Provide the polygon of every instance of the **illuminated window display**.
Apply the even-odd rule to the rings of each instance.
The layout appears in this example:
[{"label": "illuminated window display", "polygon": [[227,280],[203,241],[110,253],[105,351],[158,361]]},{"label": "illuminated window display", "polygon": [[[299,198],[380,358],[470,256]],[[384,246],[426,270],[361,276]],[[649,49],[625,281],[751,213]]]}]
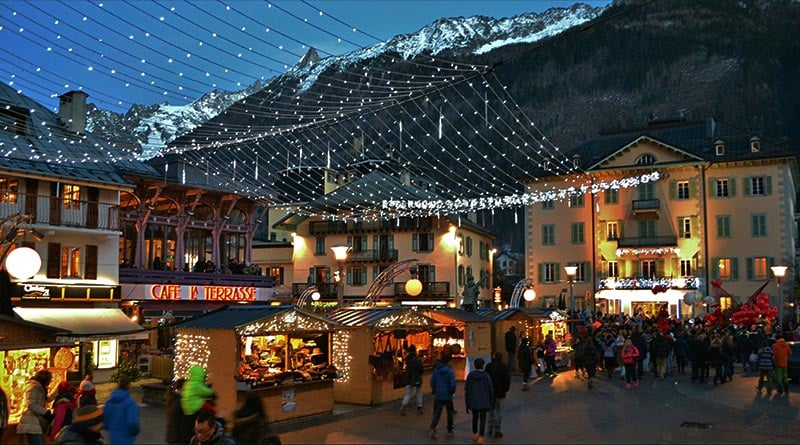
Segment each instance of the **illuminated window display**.
[{"label": "illuminated window display", "polygon": [[249,383],[252,388],[262,386],[272,386],[336,378],[337,371],[330,361],[330,333],[325,333],[296,336],[281,334],[242,337],[240,344],[240,359],[238,380]]}]

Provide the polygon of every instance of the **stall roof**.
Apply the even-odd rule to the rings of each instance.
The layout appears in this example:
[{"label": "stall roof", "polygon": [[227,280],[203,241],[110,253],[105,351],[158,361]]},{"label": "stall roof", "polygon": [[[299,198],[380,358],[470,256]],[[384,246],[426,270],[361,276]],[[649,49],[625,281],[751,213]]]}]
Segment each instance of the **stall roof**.
[{"label": "stall roof", "polygon": [[13,310],[23,320],[56,328],[64,333],[57,336],[63,341],[88,341],[106,339],[131,340],[148,339],[148,333],[138,324],[134,322],[118,308],[40,308],[18,307]]},{"label": "stall roof", "polygon": [[396,307],[362,308],[358,307],[337,309],[327,315],[330,319],[343,325],[352,327],[361,326],[371,326],[380,329],[407,328],[430,328],[434,326],[436,321],[410,308]]},{"label": "stall roof", "polygon": [[282,305],[280,306],[226,306],[191,319],[175,324],[180,328],[234,329],[238,335],[261,335],[266,333],[300,331],[316,332],[333,330],[336,326],[335,322],[325,317],[299,308],[293,305]]},{"label": "stall roof", "polygon": [[509,318],[515,314],[519,312],[523,313],[532,319],[543,319],[547,318],[546,314],[538,308],[510,308],[490,313],[484,316],[491,318],[492,321],[496,321],[505,320]]},{"label": "stall roof", "polygon": [[472,312],[460,309],[454,308],[443,308],[439,309],[430,310],[429,312],[434,313],[439,313],[451,318],[462,321],[467,322],[490,322],[491,320],[484,315],[479,312]]}]

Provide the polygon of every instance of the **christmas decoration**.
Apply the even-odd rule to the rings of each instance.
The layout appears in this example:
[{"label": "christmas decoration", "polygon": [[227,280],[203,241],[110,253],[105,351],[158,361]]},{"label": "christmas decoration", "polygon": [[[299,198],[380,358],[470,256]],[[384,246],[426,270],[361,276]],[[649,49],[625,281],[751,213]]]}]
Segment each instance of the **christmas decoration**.
[{"label": "christmas decoration", "polygon": [[754,298],[742,305],[738,311],[732,314],[732,322],[738,326],[749,326],[755,324],[774,321],[777,317],[778,313],[778,307],[770,305],[770,297],[765,293],[760,293]]}]

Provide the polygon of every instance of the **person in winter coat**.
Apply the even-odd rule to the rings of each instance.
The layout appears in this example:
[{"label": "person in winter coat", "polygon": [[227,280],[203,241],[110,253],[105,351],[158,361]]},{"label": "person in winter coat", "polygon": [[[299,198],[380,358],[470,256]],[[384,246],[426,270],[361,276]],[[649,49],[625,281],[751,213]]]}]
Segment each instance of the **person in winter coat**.
[{"label": "person in winter coat", "polygon": [[104,415],[105,429],[109,432],[110,440],[113,445],[132,445],[136,437],[140,432],[140,416],[138,404],[132,397],[130,393],[130,380],[126,377],[120,377],[117,388],[112,393],[109,399],[104,406]]},{"label": "person in winter coat", "polygon": [[724,383],[724,361],[722,353],[722,342],[720,338],[715,336],[711,341],[708,358],[710,366],[714,368],[715,372],[713,383],[715,386],[719,380],[720,384]]},{"label": "person in winter coat", "polygon": [[697,382],[704,383],[705,376],[705,368],[708,357],[708,351],[709,349],[705,341],[705,334],[700,334],[696,336],[692,336],[689,342],[689,352],[692,370],[691,382],[693,383]]},{"label": "person in winter coat", "polygon": [[213,390],[210,386],[206,384],[206,370],[202,367],[198,365],[194,365],[189,368],[188,377],[183,386],[181,394],[181,407],[184,413],[188,415],[196,415],[211,398],[215,395]]},{"label": "person in winter coat", "polygon": [[766,340],[764,340],[761,347],[758,351],[758,360],[759,380],[756,389],[760,392],[766,382],[768,394],[770,396],[773,389],[772,383],[773,381],[773,372],[775,361],[775,356],[772,348]]},{"label": "person in winter coat", "polygon": [[190,441],[190,445],[236,445],[236,441],[232,438],[226,435],[222,424],[218,422],[213,412],[206,410],[201,410],[195,419],[194,435]]},{"label": "person in winter coat", "polygon": [[606,372],[609,379],[612,379],[612,374],[614,370],[616,364],[615,351],[615,347],[616,343],[614,337],[610,335],[607,335],[603,347],[603,366]]},{"label": "person in winter coat", "polygon": [[48,411],[45,404],[51,399],[48,396],[48,388],[52,379],[52,374],[46,370],[39,370],[28,382],[25,391],[25,395],[23,403],[24,408],[17,429],[17,434],[22,434],[26,435],[28,445],[44,445],[44,435],[48,432],[43,429],[43,425],[49,424],[44,419]]},{"label": "person in winter coat", "polygon": [[523,337],[521,340],[518,352],[518,359],[520,370],[522,374],[522,391],[528,391],[528,385],[532,368],[532,363],[531,342],[527,337]]},{"label": "person in winter coat", "polygon": [[486,367],[486,371],[492,379],[494,396],[494,402],[489,412],[488,422],[489,428],[489,435],[493,435],[496,439],[503,437],[501,426],[502,421],[505,397],[510,388],[510,372],[507,366],[502,362],[503,354],[500,352],[496,352],[491,362]]},{"label": "person in winter coat", "polygon": [[48,435],[48,439],[53,441],[58,433],[63,427],[72,423],[73,418],[73,414],[77,407],[76,391],[74,386],[67,381],[61,381],[57,387],[56,392],[57,394],[53,403],[53,410],[54,418]]},{"label": "person in winter coat", "polygon": [[784,392],[788,395],[789,390],[788,379],[788,360],[792,353],[790,346],[786,342],[785,338],[781,337],[771,346],[774,353],[774,380],[778,394],[783,394]]},{"label": "person in winter coat", "polygon": [[509,358],[508,366],[512,373],[516,364],[515,361],[517,349],[517,344],[518,340],[516,332],[516,327],[512,325],[505,334],[504,339],[504,344],[506,352]]},{"label": "person in winter coat", "polygon": [[584,348],[584,341],[581,335],[576,335],[573,341],[573,357],[575,373],[575,378],[581,378],[585,373],[585,367],[583,350]]},{"label": "person in winter coat", "polygon": [[267,444],[267,437],[270,437],[270,430],[260,397],[256,393],[248,392],[241,407],[235,411],[234,416],[233,437],[239,445],[245,445],[250,444],[255,445]]},{"label": "person in winter coat", "polygon": [[74,414],[73,423],[60,431],[55,438],[54,445],[103,445],[101,431],[104,425],[103,408],[92,404],[88,404],[78,408]]},{"label": "person in winter coat", "polygon": [[444,407],[447,411],[447,433],[448,437],[453,437],[453,419],[454,415],[453,396],[456,390],[456,383],[455,374],[450,364],[451,357],[449,353],[443,353],[440,358],[433,371],[430,381],[434,396],[434,405],[433,416],[430,428],[430,435],[432,439],[439,438],[436,429]]},{"label": "person in winter coat", "polygon": [[584,345],[584,363],[587,373],[587,385],[590,390],[593,388],[594,376],[595,378],[599,357],[599,352],[596,341],[591,333],[588,333],[585,338]]},{"label": "person in winter coat", "polygon": [[416,406],[418,414],[423,414],[423,401],[422,378],[424,370],[423,365],[417,354],[415,345],[410,345],[408,349],[408,353],[405,358],[406,376],[406,387],[404,396],[402,400],[400,414],[406,416],[406,408],[412,396],[412,391],[416,391]]},{"label": "person in winter coat", "polygon": [[655,361],[654,377],[663,381],[666,371],[666,362],[669,352],[669,343],[661,331],[656,331],[655,337],[652,342],[650,350],[652,356]]},{"label": "person in winter coat", "polygon": [[189,443],[193,435],[194,421],[194,416],[184,414],[181,405],[181,399],[182,389],[185,379],[178,379],[170,385],[165,396],[166,408],[166,431],[165,440],[169,444],[185,445]]},{"label": "person in winter coat", "polygon": [[86,374],[84,378],[79,385],[78,391],[79,397],[79,406],[83,406],[89,404],[93,405],[97,405],[96,394],[96,389],[93,383],[93,374]]},{"label": "person in winter coat", "polygon": [[631,381],[633,380],[634,385],[638,388],[639,384],[638,374],[636,370],[636,362],[640,354],[638,347],[634,346],[632,341],[629,337],[625,342],[621,353],[625,370],[626,388],[631,388]]},{"label": "person in winter coat", "polygon": [[682,332],[678,334],[675,340],[674,347],[674,351],[676,362],[677,372],[680,374],[684,374],[689,350],[687,339],[685,333]]},{"label": "person in winter coat", "polygon": [[550,377],[555,377],[557,374],[557,368],[555,360],[557,345],[553,337],[552,333],[548,333],[545,338],[543,345],[544,351],[544,355],[546,366],[546,374]]},{"label": "person in winter coat", "polygon": [[481,358],[476,358],[474,362],[474,368],[468,375],[464,386],[466,412],[469,414],[472,410],[472,430],[473,434],[472,439],[480,444],[484,444],[486,421],[487,414],[494,402],[494,387],[490,375],[484,371],[485,361]]}]

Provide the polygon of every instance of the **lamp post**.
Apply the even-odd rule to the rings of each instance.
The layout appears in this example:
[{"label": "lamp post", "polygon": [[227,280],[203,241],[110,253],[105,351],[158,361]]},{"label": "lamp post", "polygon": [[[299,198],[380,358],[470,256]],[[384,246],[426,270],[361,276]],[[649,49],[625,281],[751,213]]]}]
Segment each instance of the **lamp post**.
[{"label": "lamp post", "polygon": [[777,288],[778,296],[777,300],[778,306],[778,325],[781,325],[783,320],[783,301],[781,290],[781,280],[785,275],[787,270],[787,266],[771,266],[772,273],[776,277],[777,281]]},{"label": "lamp post", "polygon": [[566,273],[568,277],[569,282],[570,296],[570,309],[571,311],[570,324],[572,327],[572,320],[575,316],[575,312],[576,308],[574,294],[574,281],[577,271],[577,266],[573,265],[569,265],[564,267]]},{"label": "lamp post", "polygon": [[344,291],[343,268],[351,248],[348,244],[340,243],[330,247],[338,264],[338,268],[337,301],[337,307],[341,309],[344,305]]}]

